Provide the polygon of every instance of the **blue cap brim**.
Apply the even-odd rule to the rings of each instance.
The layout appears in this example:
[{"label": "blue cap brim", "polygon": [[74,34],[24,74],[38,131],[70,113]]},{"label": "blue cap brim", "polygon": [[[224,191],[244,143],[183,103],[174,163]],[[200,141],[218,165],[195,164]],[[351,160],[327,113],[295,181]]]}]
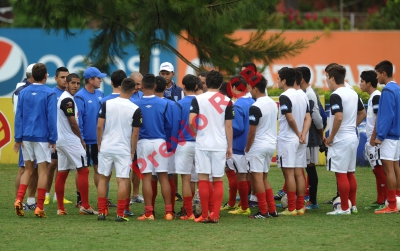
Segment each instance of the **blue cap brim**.
[{"label": "blue cap brim", "polygon": [[104,73],[99,73],[101,74],[97,75],[97,77],[102,78],[103,78],[108,75]]}]

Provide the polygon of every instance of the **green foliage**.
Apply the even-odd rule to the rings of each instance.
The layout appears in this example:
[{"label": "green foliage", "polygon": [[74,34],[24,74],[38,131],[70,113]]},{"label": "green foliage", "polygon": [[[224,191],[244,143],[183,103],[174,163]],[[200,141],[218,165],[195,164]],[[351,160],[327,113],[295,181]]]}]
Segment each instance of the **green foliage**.
[{"label": "green foliage", "polygon": [[391,30],[400,29],[400,0],[388,0],[386,6],[382,8],[381,9],[380,11],[369,15],[368,18],[368,23],[367,25],[369,29],[376,29]]}]

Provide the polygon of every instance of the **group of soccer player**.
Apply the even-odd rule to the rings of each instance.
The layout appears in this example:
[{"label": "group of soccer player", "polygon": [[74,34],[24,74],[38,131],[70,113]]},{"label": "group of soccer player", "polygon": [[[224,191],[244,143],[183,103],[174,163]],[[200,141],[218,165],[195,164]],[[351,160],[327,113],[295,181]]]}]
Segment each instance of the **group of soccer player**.
[{"label": "group of soccer player", "polygon": [[[105,220],[109,210],[108,189],[113,166],[118,184],[116,221],[123,222],[133,215],[130,209],[131,177],[134,185],[133,196],[137,197],[140,178],[144,200],[144,212],[137,220],[155,220],[155,202],[159,181],[164,202],[164,219],[173,220],[177,215],[182,220],[209,223],[219,223],[220,210],[230,210],[229,214],[246,215],[254,219],[263,219],[280,215],[304,215],[307,210],[318,209],[317,198],[318,177],[315,166],[318,162],[318,149],[323,143],[328,147],[327,168],[336,174],[338,192],[341,200],[341,209],[327,213],[333,215],[357,213],[356,200],[357,183],[354,175],[358,142],[357,127],[367,115],[367,139],[366,149],[377,180],[377,201],[372,205],[378,207],[375,213],[397,213],[396,194],[400,196],[400,174],[398,165],[400,146],[400,92],[392,77],[393,67],[389,61],[382,61],[372,71],[362,71],[360,88],[371,95],[368,104],[368,114],[355,91],[344,82],[347,70],[334,62],[326,67],[326,81],[332,92],[330,100],[331,113],[329,137],[325,138],[318,96],[310,85],[311,72],[307,67],[283,68],[278,71],[278,86],[285,91],[279,96],[279,105],[268,96],[266,79],[259,73],[253,63],[244,63],[239,74],[226,83],[221,73],[214,70],[196,76],[189,74],[182,79],[182,89],[173,82],[174,66],[167,62],[160,65],[160,75],[133,73],[129,79],[123,70],[114,71],[111,76],[112,94],[106,97],[98,90],[105,75],[93,66],[84,71],[85,86],[80,90],[80,77],[63,67],[56,70],[56,79],[62,71],[65,78],[64,91],[57,92],[45,86],[48,75],[45,64],[37,63],[31,66],[32,79],[15,93],[18,97],[15,112],[15,152],[21,149],[25,167],[20,180],[14,207],[17,215],[24,216],[23,198],[36,170],[38,174],[36,216],[45,217],[44,205],[53,180],[54,166],[58,166],[55,185],[58,215],[66,215],[64,192],[69,170],[77,170],[76,184],[80,214],[96,214],[98,220]],[[277,164],[284,176],[288,205],[284,212],[277,213],[272,188],[267,177],[275,149]],[[97,190],[98,213],[89,204],[89,165],[94,166],[94,180]],[[182,180],[183,208],[175,214],[176,177],[180,173]],[[197,190],[203,213],[196,217],[191,204]],[[229,201],[221,207],[224,194],[223,177],[226,171],[229,183]],[[257,200],[259,211],[251,215],[248,197],[250,192]],[[381,95],[377,89],[377,82],[386,85]],[[307,189],[310,196],[308,203],[304,203]],[[238,191],[240,199],[239,205],[234,201]],[[55,165],[47,165],[58,159]],[[383,205],[387,197],[388,206]],[[279,129],[276,121],[279,116]]]}]

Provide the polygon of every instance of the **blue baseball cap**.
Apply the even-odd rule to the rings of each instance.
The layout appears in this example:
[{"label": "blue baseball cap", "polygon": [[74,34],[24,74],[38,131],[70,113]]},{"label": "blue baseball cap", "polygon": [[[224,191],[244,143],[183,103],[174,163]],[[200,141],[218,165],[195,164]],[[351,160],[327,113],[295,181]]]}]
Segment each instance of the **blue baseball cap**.
[{"label": "blue baseball cap", "polygon": [[102,73],[95,67],[91,67],[87,68],[84,72],[83,75],[85,79],[93,78],[94,77],[103,78],[108,75],[104,73]]}]

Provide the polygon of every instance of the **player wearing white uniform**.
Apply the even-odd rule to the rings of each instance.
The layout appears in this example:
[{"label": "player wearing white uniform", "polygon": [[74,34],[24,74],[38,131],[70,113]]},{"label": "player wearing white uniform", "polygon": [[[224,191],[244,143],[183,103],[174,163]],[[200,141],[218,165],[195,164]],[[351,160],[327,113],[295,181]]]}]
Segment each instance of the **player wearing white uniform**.
[{"label": "player wearing white uniform", "polygon": [[250,218],[261,219],[278,216],[274,200],[272,188],[267,178],[270,166],[271,159],[274,153],[276,146],[277,134],[276,121],[278,112],[277,103],[267,96],[265,92],[267,84],[267,80],[263,77],[259,78],[255,76],[249,87],[251,95],[256,101],[249,109],[249,131],[247,137],[247,141],[245,149],[245,155],[251,174],[256,196],[258,200],[259,212],[248,217]]},{"label": "player wearing white uniform", "polygon": [[[219,72],[214,70],[209,72],[206,78],[206,83],[209,90],[205,93],[197,96],[192,101],[189,119],[191,126],[197,130],[195,153],[195,160],[196,170],[199,175],[199,192],[202,209],[202,215],[194,220],[197,222],[218,222],[220,209],[223,197],[223,184],[222,180],[226,159],[232,157],[232,126],[233,112],[232,103],[229,98],[218,92],[218,90],[223,81],[223,75]],[[211,210],[208,205],[210,192],[209,187],[209,179],[210,173],[213,178],[214,197],[214,207],[213,214],[210,214],[210,220],[208,213]]]},{"label": "player wearing white uniform", "polygon": [[124,211],[130,200],[129,191],[130,193],[130,164],[132,163],[138,140],[139,132],[142,122],[142,117],[140,108],[129,100],[135,89],[135,83],[132,79],[126,78],[122,81],[120,97],[103,102],[100,112],[97,127],[97,135],[99,152],[98,157],[99,162],[98,171],[100,175],[98,187],[98,199],[99,211],[98,220],[105,220],[107,207],[107,184],[111,176],[112,167],[115,166],[118,189],[117,216],[115,221],[122,222],[130,220],[124,216]]},{"label": "player wearing white uniform", "polygon": [[[328,69],[326,76],[326,80],[330,89],[333,91],[330,98],[331,110],[331,129],[329,137],[325,139],[325,143],[329,148],[327,158],[327,170],[335,172],[341,203],[341,209],[326,214],[331,215],[339,215],[357,213],[356,202],[356,197],[357,183],[354,175],[356,162],[356,153],[358,144],[358,140],[356,132],[356,128],[357,120],[365,114],[364,107],[354,90],[344,87],[344,80],[346,72],[345,68],[340,65],[334,65]],[[349,208],[348,200],[350,200],[353,206]]]},{"label": "player wearing white uniform", "polygon": [[308,100],[294,88],[296,74],[294,69],[285,67],[278,71],[278,82],[279,88],[283,89],[284,91],[279,98],[281,114],[280,119],[280,128],[278,138],[278,147],[277,161],[278,167],[282,168],[284,174],[287,187],[288,207],[285,211],[280,214],[284,215],[302,215],[305,213],[304,204],[305,182],[302,168],[305,168],[305,148],[299,144],[305,145],[307,141],[306,137],[310,126],[311,120],[308,108]]}]

